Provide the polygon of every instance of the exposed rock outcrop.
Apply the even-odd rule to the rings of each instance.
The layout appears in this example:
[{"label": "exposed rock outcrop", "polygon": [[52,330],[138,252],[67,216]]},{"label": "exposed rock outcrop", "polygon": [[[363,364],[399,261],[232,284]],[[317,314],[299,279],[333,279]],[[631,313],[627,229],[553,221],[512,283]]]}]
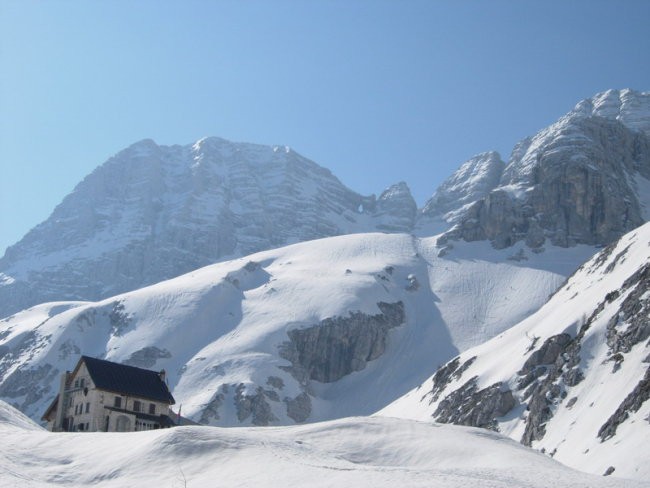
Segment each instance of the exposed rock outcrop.
[{"label": "exposed rock outcrop", "polygon": [[[267,400],[270,394],[261,387],[257,388],[254,394],[250,395],[245,393],[245,386],[241,384],[236,387],[234,400],[238,419],[241,423],[251,417],[251,424],[258,426],[265,426],[272,422],[277,420]],[[272,401],[277,401],[277,398],[272,398]]]},{"label": "exposed rock outcrop", "polygon": [[499,184],[505,165],[498,152],[487,152],[476,155],[464,163],[453,175],[443,182],[433,195],[425,204],[422,210],[423,217],[441,217],[450,222],[454,222],[460,209],[484,197]]},{"label": "exposed rock outcrop", "polygon": [[644,403],[650,399],[650,366],[646,371],[643,378],[623,401],[612,415],[600,428],[598,432],[598,436],[603,442],[616,435],[616,431],[619,425],[629,418],[630,413],[638,411]]},{"label": "exposed rock outcrop", "polygon": [[151,369],[159,359],[172,358],[170,351],[152,346],[148,346],[133,353],[127,360],[123,361],[123,364],[134,366],[146,369]]},{"label": "exposed rock outcrop", "polygon": [[297,423],[305,422],[310,416],[312,409],[311,397],[305,392],[304,392],[294,398],[285,397],[284,401],[286,408],[287,416]]},{"label": "exposed rock outcrop", "polygon": [[410,190],[405,182],[400,182],[384,190],[377,201],[376,207],[373,211],[373,215],[377,222],[377,229],[388,232],[410,232],[413,228],[417,212],[417,205],[411,194]]},{"label": "exposed rock outcrop", "polygon": [[220,420],[219,409],[223,404],[226,398],[226,394],[228,393],[229,389],[228,385],[222,385],[216,393],[212,397],[208,403],[203,407],[199,421],[199,423],[209,425],[212,421]]},{"label": "exposed rock outcrop", "polygon": [[629,293],[621,305],[619,312],[612,318],[607,327],[607,343],[612,354],[627,353],[636,345],[650,338],[650,264],[646,264],[623,284],[623,291],[634,285],[634,290]]},{"label": "exposed rock outcrop", "polygon": [[505,415],[515,406],[516,402],[511,391],[500,382],[479,390],[476,382],[478,378],[474,377],[442,400],[433,414],[433,418],[438,422],[480,427],[498,431],[498,425],[496,419]]},{"label": "exposed rock outcrop", "polygon": [[430,404],[437,401],[440,395],[451,382],[460,378],[476,359],[476,355],[460,365],[460,357],[455,358],[442,367],[437,370],[432,379],[433,385],[432,389],[423,397],[423,399],[430,395],[429,405]]},{"label": "exposed rock outcrop", "polygon": [[303,384],[310,380],[326,383],[333,382],[353,372],[364,369],[367,363],[381,356],[385,350],[389,330],[403,324],[405,320],[404,304],[400,301],[395,303],[377,303],[381,313],[374,315],[369,315],[359,312],[352,312],[346,317],[327,318],[317,325],[305,328],[288,330],[289,341],[281,345],[280,356],[292,363],[292,367],[285,368]]}]

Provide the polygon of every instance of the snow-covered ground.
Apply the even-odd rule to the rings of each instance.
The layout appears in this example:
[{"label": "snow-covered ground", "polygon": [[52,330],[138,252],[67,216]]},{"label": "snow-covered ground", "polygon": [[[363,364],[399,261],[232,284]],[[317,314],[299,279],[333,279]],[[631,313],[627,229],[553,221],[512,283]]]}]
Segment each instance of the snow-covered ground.
[{"label": "snow-covered ground", "polygon": [[638,488],[650,486],[647,482],[598,477],[577,472],[498,434],[479,429],[386,418],[350,418],[302,426],[263,428],[180,427],[167,430],[130,433],[50,433],[43,430],[0,400],[0,486],[32,488],[64,486],[69,487],[192,487],[240,487],[275,488],[281,486],[319,487],[361,487],[512,488],[546,488],[550,486],[581,488]]},{"label": "snow-covered ground", "polygon": [[[305,391],[310,397],[308,422],[372,413],[413,388],[460,351],[491,338],[535,311],[567,276],[595,250],[586,246],[564,249],[551,247],[538,255],[520,245],[504,250],[494,250],[487,242],[457,243],[443,255],[434,238],[420,239],[404,234],[355,234],[302,243],[207,267],[177,278],[96,303],[60,303],[37,306],[0,321],[0,396],[37,420],[56,393],[60,373],[73,368],[81,353],[153,369],[166,369],[173,392],[185,415],[214,425],[287,424],[296,421],[288,416],[285,399],[295,399]],[[291,363],[278,352],[289,340],[288,332],[320,325],[335,317],[347,321],[356,312],[371,317],[381,313],[378,303],[403,304],[404,319],[387,332],[385,352],[333,382],[299,381],[286,368]],[[237,398],[259,394],[257,401],[268,403],[272,415],[256,419],[236,410]]]}]

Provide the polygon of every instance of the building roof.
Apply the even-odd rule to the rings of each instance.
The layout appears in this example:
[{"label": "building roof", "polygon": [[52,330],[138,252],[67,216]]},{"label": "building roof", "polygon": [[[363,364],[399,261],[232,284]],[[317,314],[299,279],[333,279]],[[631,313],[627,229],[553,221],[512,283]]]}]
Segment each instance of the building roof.
[{"label": "building roof", "polygon": [[86,365],[93,382],[97,388],[125,395],[141,397],[174,405],[175,401],[168,388],[158,372],[98,359],[87,356],[82,356],[75,370],[76,371],[82,362]]}]

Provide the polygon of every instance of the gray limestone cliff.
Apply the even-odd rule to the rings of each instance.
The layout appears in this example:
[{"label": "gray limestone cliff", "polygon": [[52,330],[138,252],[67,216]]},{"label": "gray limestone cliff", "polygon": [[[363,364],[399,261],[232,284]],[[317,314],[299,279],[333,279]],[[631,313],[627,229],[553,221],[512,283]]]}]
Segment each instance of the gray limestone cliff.
[{"label": "gray limestone cliff", "polygon": [[371,314],[354,311],[345,316],[338,316],[327,318],[312,326],[287,330],[288,340],[278,344],[279,356],[291,365],[279,365],[280,369],[288,373],[287,378],[292,385],[287,385],[280,376],[268,376],[262,384],[225,383],[220,386],[209,401],[203,405],[199,420],[202,424],[217,424],[225,410],[235,409],[238,424],[264,426],[287,422],[302,423],[310,420],[313,409],[313,400],[319,400],[312,390],[312,382],[333,383],[367,367],[368,363],[381,357],[388,347],[390,330],[403,325],[406,319],[404,303],[400,301],[393,303],[378,302],[378,314]]},{"label": "gray limestone cliff", "polygon": [[387,188],[378,198],[376,206],[373,210],[374,217],[377,221],[377,229],[386,232],[410,232],[414,227],[417,211],[417,205],[411,194],[410,190],[405,182],[401,182]]},{"label": "gray limestone cliff", "polygon": [[425,204],[421,212],[423,216],[431,218],[440,217],[449,222],[454,222],[463,207],[485,197],[499,184],[505,165],[498,152],[487,152],[476,155],[461,165],[459,169],[439,186],[433,195]]},{"label": "gray limestone cliff", "polygon": [[570,113],[551,126],[516,145],[498,183],[484,186],[488,191],[456,212],[453,222],[455,226],[443,237],[441,243],[451,240],[490,240],[496,249],[508,247],[519,241],[525,241],[530,248],[539,249],[548,244],[565,247],[578,244],[605,245],[648,220],[648,209],[644,207],[645,198],[638,186],[639,178],[647,182],[650,178],[650,94],[625,90],[621,92],[611,91],[582,102]]},{"label": "gray limestone cliff", "polygon": [[377,303],[380,314],[370,315],[359,312],[351,312],[348,316],[328,318],[317,325],[288,331],[289,340],[280,347],[280,356],[290,361],[292,365],[286,369],[304,385],[310,380],[326,383],[334,382],[351,373],[365,368],[367,363],[381,356],[385,350],[390,329],[400,326],[405,322],[404,304],[400,301],[395,303]]},{"label": "gray limestone cliff", "polygon": [[161,146],[150,140],[141,141],[120,152],[87,176],[54,210],[52,215],[8,249],[0,261],[0,318],[42,302],[66,300],[98,300],[174,277],[215,262],[297,242],[350,233],[375,231],[408,232],[414,224],[416,205],[405,183],[390,186],[379,198],[361,195],[347,188],[329,171],[288,148],[229,142],[212,136],[187,146]]}]

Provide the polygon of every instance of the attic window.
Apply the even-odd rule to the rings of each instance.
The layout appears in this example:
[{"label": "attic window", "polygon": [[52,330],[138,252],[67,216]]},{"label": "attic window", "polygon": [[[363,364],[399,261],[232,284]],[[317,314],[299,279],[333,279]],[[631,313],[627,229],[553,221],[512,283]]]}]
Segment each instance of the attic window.
[{"label": "attic window", "polygon": [[114,400],[114,407],[119,408],[121,408],[122,404],[122,400],[121,397],[117,396],[116,396]]}]

